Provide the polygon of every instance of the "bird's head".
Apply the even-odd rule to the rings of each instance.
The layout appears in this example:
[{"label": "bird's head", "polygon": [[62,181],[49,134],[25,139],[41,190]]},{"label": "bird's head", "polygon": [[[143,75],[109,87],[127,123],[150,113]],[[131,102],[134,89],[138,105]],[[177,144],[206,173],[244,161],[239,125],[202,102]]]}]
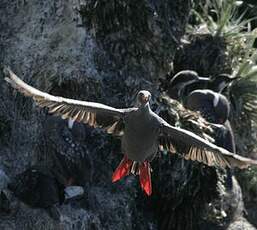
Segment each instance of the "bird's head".
[{"label": "bird's head", "polygon": [[231,87],[230,86],[233,82],[233,81],[237,79],[237,77],[233,77],[227,74],[220,74],[220,75],[213,77],[210,81],[210,88],[216,92],[220,92],[221,94],[227,87]]},{"label": "bird's head", "polygon": [[188,94],[194,90],[203,87],[200,85],[204,86],[209,79],[207,78],[200,77],[197,73],[197,72],[189,70],[184,70],[179,72],[173,77],[169,83],[168,90],[168,95],[173,99],[183,101],[183,100]]},{"label": "bird's head", "polygon": [[150,92],[145,90],[142,90],[138,92],[137,97],[137,102],[138,102],[140,106],[144,106],[145,104],[146,106],[147,102],[148,104],[151,98],[151,94]]}]

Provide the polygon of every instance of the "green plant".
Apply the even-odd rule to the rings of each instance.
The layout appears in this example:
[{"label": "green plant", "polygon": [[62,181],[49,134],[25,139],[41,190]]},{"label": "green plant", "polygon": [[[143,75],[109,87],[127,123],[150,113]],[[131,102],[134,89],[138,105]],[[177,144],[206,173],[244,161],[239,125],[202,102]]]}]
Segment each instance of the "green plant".
[{"label": "green plant", "polygon": [[233,75],[236,79],[231,87],[231,95],[234,99],[236,103],[237,109],[239,111],[247,118],[249,119],[257,125],[257,51],[253,50],[250,46],[244,57],[241,58],[241,64],[234,70]]},{"label": "green plant", "polygon": [[257,169],[255,168],[249,168],[241,172],[237,172],[237,177],[239,180],[241,186],[245,195],[246,202],[247,201],[251,201],[255,196],[255,199],[253,200],[257,201],[256,197],[257,195]]},{"label": "green plant", "polygon": [[192,10],[192,14],[196,17],[196,23],[198,20],[198,27],[204,25],[208,31],[210,33],[216,36],[225,36],[223,37],[232,36],[240,36],[240,32],[245,31],[249,23],[252,19],[244,19],[244,16],[247,11],[246,9],[240,16],[239,7],[242,3],[242,1],[232,0],[207,0],[209,1],[200,2],[194,6]]},{"label": "green plant", "polygon": [[196,18],[195,23],[191,28],[191,33],[202,32],[200,28],[204,28],[204,32],[216,37],[222,37],[226,43],[228,56],[231,58],[231,65],[233,70],[232,77],[236,78],[230,88],[230,95],[233,99],[235,110],[238,114],[234,115],[235,119],[242,118],[242,120],[250,120],[257,124],[257,52],[254,46],[255,41],[257,37],[257,29],[251,29],[251,21],[257,18],[257,14],[251,14],[252,18],[244,18],[250,8],[249,9],[247,4],[243,9],[239,7],[244,2],[236,0],[213,0],[201,1],[195,4],[191,14]]},{"label": "green plant", "polygon": [[194,5],[194,7],[192,10],[192,15],[195,19],[194,25],[189,26],[189,33],[208,33],[215,37],[223,37],[226,42],[228,50],[228,54],[232,59],[232,68],[235,68],[244,61],[244,59],[249,57],[249,55],[252,51],[252,46],[254,41],[256,37],[256,31],[251,28],[251,22],[257,18],[257,14],[251,18],[245,18],[246,13],[250,8],[245,7],[243,11],[240,7],[243,2],[235,0],[209,0],[207,1],[201,1]]}]

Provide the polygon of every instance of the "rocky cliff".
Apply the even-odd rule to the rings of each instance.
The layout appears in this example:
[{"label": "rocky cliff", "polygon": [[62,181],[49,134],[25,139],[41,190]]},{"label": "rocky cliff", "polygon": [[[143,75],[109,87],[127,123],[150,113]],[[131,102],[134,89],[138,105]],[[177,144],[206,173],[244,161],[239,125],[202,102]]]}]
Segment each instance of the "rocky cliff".
[{"label": "rocky cliff", "polygon": [[[154,0],[127,1],[123,0],[88,0],[84,1],[76,0],[42,0],[34,1],[18,0],[12,1],[2,0],[0,8],[0,64],[10,66],[14,72],[28,83],[47,92],[62,96],[95,101],[118,107],[133,105],[135,93],[140,89],[152,90],[156,102],[159,95],[158,80],[164,77],[171,69],[171,65],[187,23],[191,6],[191,0],[158,1]],[[61,218],[59,222],[51,219],[44,210],[32,208],[12,197],[13,211],[9,214],[0,214],[0,229],[111,229],[211,229],[224,229],[233,221],[235,216],[242,216],[243,206],[240,188],[235,181],[234,191],[228,197],[222,182],[224,173],[220,173],[213,169],[206,169],[187,162],[185,168],[181,159],[158,158],[154,164],[155,195],[150,199],[146,198],[139,187],[137,178],[130,177],[116,184],[111,184],[111,175],[121,158],[120,141],[97,130],[77,124],[74,130],[64,130],[67,123],[61,122],[62,129],[49,127],[47,112],[36,108],[32,101],[15,92],[6,85],[0,71],[0,168],[10,179],[35,163],[47,161],[51,152],[75,152],[71,143],[76,142],[87,156],[87,161],[83,169],[85,173],[83,183],[85,193],[82,199],[60,206]],[[227,199],[236,204],[229,215],[230,207],[224,208],[227,213],[221,211],[220,204],[222,199]],[[64,131],[73,142],[68,143],[62,137]],[[203,215],[209,202],[210,215]],[[49,139],[53,140],[57,145],[47,145]],[[216,198],[218,211],[213,213]],[[249,225],[239,229],[255,229]],[[246,224],[245,220],[241,219],[240,224]],[[8,179],[0,175],[3,181]],[[231,225],[228,229],[237,229]],[[6,184],[1,184],[3,190]],[[166,182],[171,177],[170,182]]]}]

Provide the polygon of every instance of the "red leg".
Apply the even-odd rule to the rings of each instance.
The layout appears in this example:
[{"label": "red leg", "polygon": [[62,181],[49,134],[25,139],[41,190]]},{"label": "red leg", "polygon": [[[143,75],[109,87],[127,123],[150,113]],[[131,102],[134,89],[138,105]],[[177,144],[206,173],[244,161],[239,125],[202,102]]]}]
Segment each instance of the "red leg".
[{"label": "red leg", "polygon": [[139,172],[140,184],[142,188],[146,193],[149,197],[152,193],[152,187],[151,180],[150,163],[148,161],[144,161],[146,162],[141,163],[139,170]]},{"label": "red leg", "polygon": [[129,159],[128,158],[126,155],[124,157],[117,168],[116,169],[112,176],[112,182],[115,182],[119,180],[125,176],[129,174],[131,166],[132,166],[133,161]]}]

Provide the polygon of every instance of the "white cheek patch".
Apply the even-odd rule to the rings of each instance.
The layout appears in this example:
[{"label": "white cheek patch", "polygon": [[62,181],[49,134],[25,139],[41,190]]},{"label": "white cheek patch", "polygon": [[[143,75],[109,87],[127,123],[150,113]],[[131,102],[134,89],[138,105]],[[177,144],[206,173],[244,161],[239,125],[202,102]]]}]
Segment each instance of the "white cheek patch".
[{"label": "white cheek patch", "polygon": [[222,82],[219,86],[218,91],[219,89],[219,92],[223,91],[223,89],[228,85],[224,82]]},{"label": "white cheek patch", "polygon": [[218,94],[214,94],[213,105],[215,107],[217,107],[219,100],[219,95]]},{"label": "white cheek patch", "polygon": [[68,119],[68,128],[71,129],[72,129],[74,122],[74,120],[70,119]]}]

